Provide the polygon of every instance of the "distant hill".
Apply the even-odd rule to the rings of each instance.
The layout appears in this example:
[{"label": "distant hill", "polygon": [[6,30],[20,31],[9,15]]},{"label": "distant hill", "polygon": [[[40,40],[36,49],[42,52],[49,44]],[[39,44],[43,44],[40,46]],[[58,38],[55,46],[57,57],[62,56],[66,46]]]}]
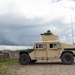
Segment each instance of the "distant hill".
[{"label": "distant hill", "polygon": [[33,48],[32,46],[12,46],[0,45],[0,50],[20,50]]}]

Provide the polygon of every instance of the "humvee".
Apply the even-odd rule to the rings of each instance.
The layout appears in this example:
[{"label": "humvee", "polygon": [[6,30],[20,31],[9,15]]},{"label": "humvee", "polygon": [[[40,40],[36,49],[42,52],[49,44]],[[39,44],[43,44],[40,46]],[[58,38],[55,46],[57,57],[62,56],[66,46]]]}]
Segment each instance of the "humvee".
[{"label": "humvee", "polygon": [[38,60],[56,60],[61,59],[62,63],[65,64],[73,64],[74,60],[75,52],[75,45],[70,44],[66,43],[60,41],[58,36],[53,34],[49,29],[48,31],[42,34],[41,33],[42,39],[42,41],[39,41],[35,42],[34,47],[33,49],[29,49],[25,50],[19,52],[19,60],[20,64],[25,65],[25,64],[34,63]]}]

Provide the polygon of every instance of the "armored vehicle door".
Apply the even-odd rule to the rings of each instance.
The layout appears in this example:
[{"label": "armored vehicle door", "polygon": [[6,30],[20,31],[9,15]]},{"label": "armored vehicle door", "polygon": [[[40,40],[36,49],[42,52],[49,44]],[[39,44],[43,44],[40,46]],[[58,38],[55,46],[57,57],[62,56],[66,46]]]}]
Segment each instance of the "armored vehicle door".
[{"label": "armored vehicle door", "polygon": [[46,59],[46,44],[44,43],[36,43],[35,46],[35,55],[34,55],[36,59]]},{"label": "armored vehicle door", "polygon": [[60,49],[60,43],[47,43],[47,57],[50,58],[57,58],[60,52],[61,47]]}]

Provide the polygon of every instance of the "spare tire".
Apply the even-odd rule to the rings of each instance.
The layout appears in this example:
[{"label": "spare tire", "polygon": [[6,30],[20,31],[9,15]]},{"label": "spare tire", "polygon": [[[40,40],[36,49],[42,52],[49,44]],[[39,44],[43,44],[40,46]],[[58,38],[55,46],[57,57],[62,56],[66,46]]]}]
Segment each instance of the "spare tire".
[{"label": "spare tire", "polygon": [[64,53],[61,58],[62,63],[65,64],[73,64],[74,60],[73,54],[71,53]]},{"label": "spare tire", "polygon": [[25,65],[30,63],[30,59],[29,55],[24,53],[25,54],[21,54],[19,58],[19,60],[20,64]]}]

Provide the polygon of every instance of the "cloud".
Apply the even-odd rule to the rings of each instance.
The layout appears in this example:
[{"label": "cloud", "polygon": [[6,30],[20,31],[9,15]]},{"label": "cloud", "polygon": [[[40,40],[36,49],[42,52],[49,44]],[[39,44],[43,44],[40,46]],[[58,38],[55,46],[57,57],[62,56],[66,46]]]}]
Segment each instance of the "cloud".
[{"label": "cloud", "polygon": [[75,25],[74,27],[75,21],[75,14],[74,16],[75,10],[75,1],[73,0],[35,0],[37,1],[33,0],[10,0],[4,1],[6,0],[0,0],[0,44],[3,45],[33,45],[35,40],[36,41],[41,40],[41,38],[40,34],[47,31],[49,28],[54,34],[58,34],[59,35],[61,40],[68,42],[72,43],[71,42],[71,36],[68,35],[71,35],[71,17],[72,15],[73,29],[75,29]]},{"label": "cloud", "polygon": [[[9,1],[11,0],[4,1],[6,0],[1,0],[0,4],[1,2],[1,5],[0,10],[1,8],[0,12],[1,11],[0,13],[1,15],[4,14],[2,15],[7,14],[13,14],[22,16],[26,18],[33,19],[36,17],[41,18],[43,18],[44,21],[53,20],[55,18],[62,17],[63,16],[67,16],[71,14],[72,12],[71,8],[75,8],[75,2],[71,0],[35,0],[37,1],[33,0],[13,0]],[[66,12],[63,12],[64,11]]]},{"label": "cloud", "polygon": [[[9,22],[5,21],[7,22],[1,25],[1,22],[0,24],[1,28],[0,26],[0,36],[1,34],[0,39],[0,44],[5,45],[33,45],[35,41],[41,40],[41,38],[40,34],[47,31],[49,28],[54,34],[58,34],[63,41],[63,36],[65,36],[65,38],[71,37],[67,35],[70,34],[71,34],[70,24],[64,23],[61,18],[58,18],[57,20],[57,18],[49,22],[42,22],[41,23],[42,19],[38,19],[37,17],[37,19],[33,19],[31,20],[20,17],[15,17],[17,18],[10,16],[9,17],[7,16],[7,20],[10,19],[8,20],[12,22]],[[67,42],[70,40],[66,39]],[[6,18],[6,16],[2,18],[6,19],[4,18]],[[64,27],[65,25],[65,29]]]},{"label": "cloud", "polygon": [[26,19],[23,17],[18,17],[20,16],[16,17],[12,17],[15,15],[11,16],[9,15],[7,16],[8,15],[2,16],[1,15],[0,20],[3,20],[1,21],[0,22],[0,33],[1,37],[0,35],[0,41],[1,43],[0,44],[5,45],[5,44],[8,45],[31,45],[35,42],[33,41],[40,40],[40,34],[42,29],[40,30],[38,29],[43,27],[41,26],[45,26],[45,24],[41,22],[43,20],[36,18],[31,20],[27,19]]}]

